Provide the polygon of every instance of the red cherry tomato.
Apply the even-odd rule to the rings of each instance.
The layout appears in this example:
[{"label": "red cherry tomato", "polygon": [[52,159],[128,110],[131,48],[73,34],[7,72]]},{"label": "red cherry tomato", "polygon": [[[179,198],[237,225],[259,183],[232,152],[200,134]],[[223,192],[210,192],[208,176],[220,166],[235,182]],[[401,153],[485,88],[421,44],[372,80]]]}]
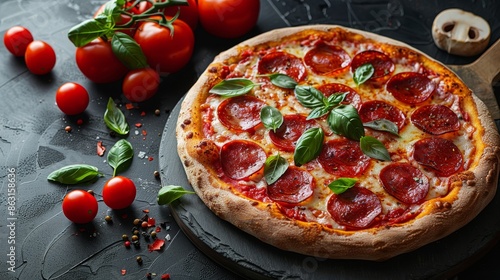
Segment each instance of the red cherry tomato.
[{"label": "red cherry tomato", "polygon": [[110,43],[106,42],[99,38],[82,47],[78,47],[76,50],[76,63],[81,72],[90,80],[96,83],[109,83],[114,82],[124,77],[128,71],[127,67],[121,63],[119,59],[113,53]]},{"label": "red cherry tomato", "polygon": [[43,41],[35,40],[28,45],[26,50],[25,57],[25,62],[28,70],[34,74],[39,75],[47,74],[52,70],[55,65],[56,61],[56,55],[53,49],[50,45]]},{"label": "red cherry tomato", "polygon": [[9,52],[16,56],[24,56],[28,45],[33,41],[33,36],[29,30],[21,26],[14,26],[7,30],[7,31],[4,35],[4,44]]},{"label": "red cherry tomato", "polygon": [[198,6],[196,2],[196,0],[187,0],[188,4],[186,7],[185,5],[179,6],[174,6],[168,7],[164,9],[164,14],[167,16],[171,17],[175,16],[178,11],[180,11],[179,13],[179,17],[177,17],[189,25],[193,31],[195,30],[198,24]]},{"label": "red cherry tomato", "polygon": [[154,69],[147,67],[149,68],[136,69],[129,72],[125,77],[123,81],[122,87],[123,93],[127,99],[133,102],[141,102],[149,99],[155,95],[159,86],[160,82],[160,78],[158,73]]},{"label": "red cherry tomato", "polygon": [[62,209],[65,216],[71,221],[75,223],[82,224],[91,222],[97,214],[98,208],[98,204],[96,199],[93,195],[86,191],[82,190],[73,190],[66,195],[63,200],[62,205]]},{"label": "red cherry tomato", "polygon": [[213,35],[224,38],[234,38],[239,37],[250,31],[255,25],[258,19],[260,8],[260,0],[198,0],[199,19],[202,26],[207,32]]},{"label": "red cherry tomato", "polygon": [[105,204],[109,207],[113,209],[122,209],[127,207],[131,205],[135,198],[136,194],[136,188],[134,182],[128,178],[121,176],[115,176],[106,182],[103,189],[102,194],[103,199]]},{"label": "red cherry tomato", "polygon": [[135,34],[134,38],[141,48],[147,58],[148,63],[150,67],[156,70],[161,74],[177,72],[188,63],[192,55],[194,47],[194,34],[190,27],[182,20],[176,19],[172,24],[174,29],[173,36],[170,29],[153,21],[147,21],[141,24]]},{"label": "red cherry tomato", "polygon": [[64,84],[58,88],[57,92],[55,97],[57,105],[62,112],[68,115],[75,115],[83,113],[87,107],[89,103],[89,96],[87,91],[84,87],[76,83],[70,82]]}]

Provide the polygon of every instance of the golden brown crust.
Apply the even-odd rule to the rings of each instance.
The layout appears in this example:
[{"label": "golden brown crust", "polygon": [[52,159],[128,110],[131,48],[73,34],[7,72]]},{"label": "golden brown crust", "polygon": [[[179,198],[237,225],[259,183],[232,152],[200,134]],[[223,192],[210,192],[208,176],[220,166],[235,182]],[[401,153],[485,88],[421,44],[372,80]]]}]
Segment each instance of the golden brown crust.
[{"label": "golden brown crust", "polygon": [[[470,92],[463,83],[448,69],[417,50],[392,39],[365,32],[332,25],[318,25],[278,29],[258,36],[244,42],[218,55],[188,93],[183,101],[177,125],[178,152],[190,182],[200,198],[218,216],[263,241],[282,249],[319,257],[349,259],[383,260],[413,250],[443,237],[463,226],[475,217],[494,197],[498,179],[500,156],[500,140],[496,127],[483,103],[474,95],[470,98]],[[471,123],[478,128],[476,133],[480,134],[480,140],[476,146],[476,159],[471,164],[470,170],[455,176],[450,192],[444,197],[436,198],[425,202],[419,215],[406,223],[356,231],[346,231],[329,228],[319,224],[292,220],[281,215],[275,204],[256,201],[234,194],[228,184],[219,179],[212,165],[218,154],[217,145],[203,137],[202,106],[208,96],[208,90],[219,80],[218,65],[225,64],[236,57],[245,47],[266,46],[282,42],[283,38],[301,32],[318,33],[332,30],[346,31],[379,42],[401,47],[390,47],[395,51],[404,52],[407,57],[416,57],[431,70],[449,72],[445,83],[453,93],[463,97]]]}]

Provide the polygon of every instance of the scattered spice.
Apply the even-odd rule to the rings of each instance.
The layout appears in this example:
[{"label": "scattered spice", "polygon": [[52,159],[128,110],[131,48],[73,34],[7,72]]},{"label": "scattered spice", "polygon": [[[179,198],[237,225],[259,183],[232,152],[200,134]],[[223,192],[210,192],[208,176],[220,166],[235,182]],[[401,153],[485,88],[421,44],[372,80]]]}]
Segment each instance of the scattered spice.
[{"label": "scattered spice", "polygon": [[154,176],[155,178],[159,178],[160,176],[160,172],[155,170],[154,172]]},{"label": "scattered spice", "polygon": [[65,129],[66,132],[69,133],[72,131],[72,127],[70,126],[66,126]]},{"label": "scattered spice", "polygon": [[131,239],[133,241],[138,241],[139,239],[139,237],[138,236],[134,234]]},{"label": "scattered spice", "polygon": [[170,278],[170,274],[166,273],[167,274],[162,274],[161,277],[162,280],[169,280]]},{"label": "scattered spice", "polygon": [[102,143],[102,141],[98,141],[97,144],[97,155],[102,157],[104,154],[106,150],[106,148]]},{"label": "scattered spice", "polygon": [[156,231],[151,231],[150,236],[152,236],[150,237],[154,239],[158,236],[157,235]]},{"label": "scattered spice", "polygon": [[156,223],[155,219],[153,218],[148,218],[147,222],[147,226],[150,227],[154,227]]},{"label": "scattered spice", "polygon": [[111,223],[112,221],[112,220],[111,216],[107,215],[105,216],[105,220],[107,223]]},{"label": "scattered spice", "polygon": [[121,275],[126,275],[126,269],[121,269]]},{"label": "scattered spice", "polygon": [[124,234],[122,236],[122,240],[127,241],[128,239],[128,235]]},{"label": "scattered spice", "polygon": [[165,237],[165,238],[167,241],[171,241],[171,237],[170,234],[167,234]]},{"label": "scattered spice", "polygon": [[147,135],[147,131],[146,130],[142,130],[142,135],[145,136]]},{"label": "scattered spice", "polygon": [[155,115],[158,116],[160,115],[161,111],[158,109],[157,108],[154,112]]},{"label": "scattered spice", "polygon": [[153,244],[148,245],[148,248],[150,252],[154,251],[158,251],[161,250],[164,245],[165,241],[161,239],[155,239],[155,242],[154,240]]},{"label": "scattered spice", "polygon": [[136,218],[135,220],[134,218],[133,224],[134,226],[138,226],[141,221],[140,219]]},{"label": "scattered spice", "polygon": [[127,240],[127,241],[124,242],[124,246],[127,248],[130,248],[131,242]]},{"label": "scattered spice", "polygon": [[141,265],[142,265],[143,261],[141,256],[137,256],[136,259],[137,263]]},{"label": "scattered spice", "polygon": [[150,156],[149,158],[148,156],[148,161],[153,161],[154,159],[154,158]]},{"label": "scattered spice", "polygon": [[84,123],[83,119],[78,119],[76,123],[79,127],[80,126]]},{"label": "scattered spice", "polygon": [[143,228],[147,228],[148,226],[148,222],[144,221],[143,223],[142,221],[141,227]]},{"label": "scattered spice", "polygon": [[146,116],[146,112],[144,111],[142,111],[140,115],[141,116]]},{"label": "scattered spice", "polygon": [[126,103],[125,106],[127,110],[130,110],[134,108],[134,105],[131,103]]},{"label": "scattered spice", "polygon": [[148,213],[151,211],[148,209],[143,209],[143,211],[142,209],[143,213]]},{"label": "scattered spice", "polygon": [[142,123],[137,123],[136,122],[135,127],[138,128],[142,127]]}]

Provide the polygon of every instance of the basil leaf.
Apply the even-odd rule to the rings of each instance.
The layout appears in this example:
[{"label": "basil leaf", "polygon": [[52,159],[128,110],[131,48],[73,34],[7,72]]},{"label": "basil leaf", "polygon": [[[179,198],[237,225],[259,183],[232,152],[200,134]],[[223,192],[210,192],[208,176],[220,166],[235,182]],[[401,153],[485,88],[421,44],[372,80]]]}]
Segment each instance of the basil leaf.
[{"label": "basil leaf", "polygon": [[342,92],[334,94],[333,94],[328,97],[327,100],[330,105],[335,106],[339,105],[340,103],[344,101],[348,93],[346,92],[342,93]]},{"label": "basil leaf", "polygon": [[329,113],[329,111],[335,106],[331,105],[327,105],[329,106],[319,107],[317,107],[312,110],[309,114],[306,119],[308,120],[318,118],[323,116]]},{"label": "basil leaf", "polygon": [[388,151],[384,145],[377,139],[373,137],[369,136],[363,136],[360,140],[360,147],[364,154],[372,158],[384,161],[391,161],[391,158]]},{"label": "basil leaf", "polygon": [[115,143],[108,153],[107,158],[108,164],[114,169],[113,176],[115,176],[119,172],[123,171],[129,167],[132,161],[133,157],[133,149],[131,143],[124,139],[121,139]]},{"label": "basil leaf", "polygon": [[264,106],[261,110],[260,114],[260,118],[262,122],[266,128],[271,129],[275,132],[282,124],[284,120],[283,116],[279,110],[271,106]]},{"label": "basil leaf", "polygon": [[364,126],[375,130],[381,131],[388,132],[397,136],[399,136],[398,132],[398,126],[393,122],[386,119],[380,119],[372,121],[365,123],[364,122]]},{"label": "basil leaf", "polygon": [[125,0],[116,0],[114,1],[110,1],[106,2],[102,13],[104,15],[109,19],[111,19],[107,22],[111,21],[113,24],[119,19],[120,15],[121,7],[125,4]]},{"label": "basil leaf", "polygon": [[232,97],[242,95],[248,93],[256,84],[251,81],[251,80],[243,78],[234,78],[230,79],[224,80],[212,87],[209,92],[215,94],[220,95],[226,97]]},{"label": "basil leaf", "polygon": [[357,181],[356,179],[350,178],[340,178],[330,183],[328,186],[332,191],[334,193],[338,195],[344,192],[355,185]]},{"label": "basil leaf", "polygon": [[344,136],[352,140],[358,141],[364,134],[364,129],[363,124],[360,118],[356,109],[350,104],[346,105],[343,104],[333,108],[328,117],[327,122],[331,130],[335,133],[339,135]]},{"label": "basil leaf", "polygon": [[172,203],[172,202],[186,194],[194,194],[195,192],[190,191],[186,190],[179,186],[168,185],[161,188],[158,193],[157,198],[157,202],[159,205],[163,205]]},{"label": "basil leaf", "polygon": [[290,89],[294,89],[298,84],[294,79],[289,76],[285,74],[277,73],[273,73],[275,74],[270,74],[269,76],[271,83],[279,87],[284,88]]},{"label": "basil leaf", "polygon": [[288,161],[284,158],[277,154],[278,155],[274,155],[267,158],[264,167],[264,177],[268,185],[272,184],[278,180],[286,171],[287,170],[289,165]]},{"label": "basil leaf", "polygon": [[104,114],[104,121],[108,128],[117,133],[121,135],[125,135],[129,133],[129,126],[126,120],[124,115],[120,109],[118,109],[115,103],[111,97],[110,97],[108,101],[107,108]]},{"label": "basil leaf", "polygon": [[87,182],[94,180],[98,176],[102,176],[103,174],[99,172],[97,167],[85,164],[75,164],[71,165],[65,166],[61,168],[50,173],[47,178],[50,181],[58,182],[64,184],[75,184]]},{"label": "basil leaf", "polygon": [[300,85],[296,87],[295,88],[294,92],[296,97],[300,104],[301,104],[305,107],[310,108],[322,107],[321,106],[327,105],[328,101],[321,91],[311,86],[302,86]]},{"label": "basil leaf", "polygon": [[357,86],[361,85],[373,76],[375,70],[372,64],[367,63],[362,65],[355,70],[354,74],[353,79]]},{"label": "basil leaf", "polygon": [[132,70],[137,69],[144,68],[148,66],[147,59],[139,45],[133,38],[126,34],[122,32],[115,32],[115,33],[111,41],[111,45],[113,53],[127,68]]},{"label": "basil leaf", "polygon": [[323,130],[319,127],[314,127],[316,128],[311,128],[305,131],[298,140],[296,146],[294,153],[294,161],[296,166],[300,166],[316,158],[320,153],[322,148],[324,136]]},{"label": "basil leaf", "polygon": [[80,47],[85,45],[97,38],[112,32],[112,28],[107,25],[102,23],[102,21],[95,19],[88,19],[73,27],[69,30],[68,35],[69,40],[77,47]]}]

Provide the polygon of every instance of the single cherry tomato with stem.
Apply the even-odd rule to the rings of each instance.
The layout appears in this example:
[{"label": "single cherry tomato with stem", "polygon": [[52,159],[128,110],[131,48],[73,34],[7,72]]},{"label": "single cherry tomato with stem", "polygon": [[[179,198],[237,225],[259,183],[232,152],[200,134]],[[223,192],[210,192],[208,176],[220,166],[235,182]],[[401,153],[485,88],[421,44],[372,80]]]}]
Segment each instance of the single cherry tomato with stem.
[{"label": "single cherry tomato with stem", "polygon": [[103,187],[102,196],[105,204],[112,209],[116,209],[117,210],[125,208],[131,205],[135,199],[136,193],[136,187],[133,181],[127,177],[121,176],[115,176],[107,181]]},{"label": "single cherry tomato with stem", "polygon": [[260,0],[198,0],[199,19],[202,27],[210,34],[223,38],[237,38],[247,33],[256,25],[260,10]]},{"label": "single cherry tomato with stem", "polygon": [[55,100],[57,105],[62,112],[68,115],[77,115],[83,113],[86,109],[89,103],[89,96],[87,91],[84,87],[79,84],[73,82],[69,82],[60,86],[56,92]]},{"label": "single cherry tomato with stem", "polygon": [[47,43],[43,41],[37,40],[33,40],[27,47],[25,55],[25,62],[28,70],[34,74],[39,75],[43,75],[48,73],[52,70],[56,63],[56,56],[55,52],[51,46]]},{"label": "single cherry tomato with stem", "polygon": [[24,56],[28,45],[34,40],[32,35],[30,31],[26,28],[21,26],[14,26],[9,28],[4,35],[4,44],[8,51],[15,56],[20,57]]},{"label": "single cherry tomato with stem", "polygon": [[178,18],[180,19],[189,25],[194,32],[198,24],[199,19],[198,10],[198,5],[196,0],[187,0],[188,5],[171,6],[164,9],[163,14],[169,17],[173,17],[179,12]]},{"label": "single cherry tomato with stem", "polygon": [[62,209],[65,216],[71,221],[78,224],[83,224],[91,222],[97,214],[98,210],[98,204],[96,198],[90,193],[86,191],[82,190],[73,190],[68,193],[64,198],[62,204]]},{"label": "single cherry tomato with stem", "polygon": [[122,90],[124,95],[129,101],[134,102],[142,102],[147,100],[154,96],[156,93],[160,84],[160,77],[158,73],[153,69],[149,67],[144,68],[136,69],[130,71],[125,77],[122,84]]}]

